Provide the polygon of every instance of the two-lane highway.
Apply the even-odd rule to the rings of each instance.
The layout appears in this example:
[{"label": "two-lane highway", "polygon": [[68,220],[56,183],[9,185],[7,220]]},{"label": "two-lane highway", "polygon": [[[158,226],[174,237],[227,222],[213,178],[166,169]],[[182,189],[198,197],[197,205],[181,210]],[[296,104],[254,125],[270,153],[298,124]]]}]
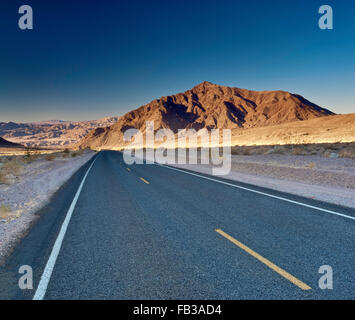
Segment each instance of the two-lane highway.
[{"label": "two-lane highway", "polygon": [[[354,210],[218,178],[189,173],[154,164],[126,165],[120,152],[104,151],[99,154],[95,160],[82,168],[56,196],[46,209],[39,221],[0,270],[0,298],[34,298],[57,299],[322,299],[355,299],[354,265],[355,261],[355,214]],[[18,269],[22,265],[30,265],[34,269],[34,290],[20,290],[16,284],[19,278]],[[333,268],[333,290],[321,290],[317,282],[322,275],[318,271],[323,264]]]}]

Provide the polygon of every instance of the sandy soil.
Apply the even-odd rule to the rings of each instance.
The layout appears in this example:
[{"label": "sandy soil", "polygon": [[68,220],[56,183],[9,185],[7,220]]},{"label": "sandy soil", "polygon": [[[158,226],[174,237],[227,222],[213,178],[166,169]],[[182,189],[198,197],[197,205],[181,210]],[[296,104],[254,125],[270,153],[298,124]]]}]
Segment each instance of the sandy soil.
[{"label": "sandy soil", "polygon": [[[345,158],[326,158],[318,156],[267,155],[240,156],[232,155],[232,168],[231,172],[223,177],[229,179],[269,188],[276,190],[340,205],[348,207],[355,208],[355,159]],[[174,165],[174,166],[208,174],[212,173],[212,165],[187,165]]]},{"label": "sandy soil", "polygon": [[290,144],[336,143],[354,142],[355,132],[355,113],[352,114],[336,115],[301,121],[293,121],[293,122],[270,126],[240,130],[236,129],[232,130],[232,145],[267,145]]},{"label": "sandy soil", "polygon": [[0,184],[0,205],[10,209],[7,215],[7,219],[2,218],[0,221],[0,264],[2,259],[9,254],[17,242],[25,235],[31,224],[37,218],[34,213],[44,206],[55,192],[84,164],[96,153],[90,151],[86,151],[80,156],[74,158],[70,157],[67,158],[59,157],[51,161],[40,159],[24,166],[23,171],[19,176],[13,177],[11,185]]}]

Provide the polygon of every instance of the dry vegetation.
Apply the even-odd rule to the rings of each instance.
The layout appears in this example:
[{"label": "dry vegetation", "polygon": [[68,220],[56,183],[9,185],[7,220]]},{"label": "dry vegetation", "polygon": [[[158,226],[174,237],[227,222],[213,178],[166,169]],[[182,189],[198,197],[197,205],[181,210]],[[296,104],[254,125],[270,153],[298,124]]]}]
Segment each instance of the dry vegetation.
[{"label": "dry vegetation", "polygon": [[53,153],[45,155],[45,160],[49,161],[53,161],[57,157],[55,153]]},{"label": "dry vegetation", "polygon": [[27,163],[30,163],[36,160],[40,157],[41,153],[41,151],[39,147],[27,147],[26,150],[25,156],[24,158]]},{"label": "dry vegetation", "polygon": [[68,149],[66,149],[62,152],[55,152],[48,154],[44,156],[44,159],[48,161],[52,161],[60,157],[65,158],[71,157],[75,157],[79,156],[83,154],[84,150],[81,150],[71,151]]},{"label": "dry vegetation", "polygon": [[20,158],[14,157],[10,157],[6,159],[1,163],[0,172],[0,184],[10,184],[11,182],[11,176],[16,177],[20,176],[23,172],[24,168],[24,165]]},{"label": "dry vegetation", "polygon": [[2,204],[1,206],[0,204],[0,220],[5,220],[7,221],[10,217],[11,213],[11,209],[10,206]]},{"label": "dry vegetation", "polygon": [[72,152],[71,155],[73,157],[79,156],[83,154],[84,150],[82,148],[81,150],[77,150]]},{"label": "dry vegetation", "polygon": [[23,165],[20,161],[19,159],[13,158],[15,159],[10,159],[8,160],[2,165],[1,170],[4,174],[11,174],[15,176],[19,176],[23,171]]},{"label": "dry vegetation", "polygon": [[9,182],[9,180],[5,174],[5,172],[4,174],[1,170],[0,173],[0,184],[8,184]]},{"label": "dry vegetation", "polygon": [[307,168],[314,169],[316,168],[316,163],[314,162],[310,162],[307,166]]},{"label": "dry vegetation", "polygon": [[62,155],[64,158],[68,158],[70,155],[70,150],[66,148],[63,152]]},{"label": "dry vegetation", "polygon": [[355,148],[354,146],[351,148],[346,148],[342,150],[339,152],[339,156],[343,158],[350,158],[355,159]]},{"label": "dry vegetation", "polygon": [[320,144],[286,145],[264,146],[234,146],[231,150],[232,154],[237,155],[264,155],[268,154],[301,155],[318,155],[324,157],[331,157],[338,158],[336,157],[347,158],[355,158],[355,143],[324,143]]},{"label": "dry vegetation", "polygon": [[0,184],[12,184],[16,178],[22,175],[26,166],[38,160],[54,161],[56,159],[74,157],[81,156],[85,150],[77,150],[73,151],[66,149],[62,151],[45,150],[37,147],[33,148],[25,148],[23,153],[19,155],[15,155],[10,152],[6,154],[8,155],[0,156]]}]

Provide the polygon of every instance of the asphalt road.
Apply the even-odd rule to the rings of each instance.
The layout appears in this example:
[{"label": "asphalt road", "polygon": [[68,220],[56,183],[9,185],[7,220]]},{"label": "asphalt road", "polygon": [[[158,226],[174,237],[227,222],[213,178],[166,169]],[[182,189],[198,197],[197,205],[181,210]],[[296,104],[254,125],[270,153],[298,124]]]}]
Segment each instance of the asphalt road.
[{"label": "asphalt road", "polygon": [[[249,188],[261,193],[254,192],[154,164],[136,165],[125,165],[120,152],[106,151],[100,153],[87,176],[69,222],[44,293],[44,299],[355,299],[355,219],[355,210],[345,208],[262,188],[229,181],[233,185]],[[92,161],[78,171],[54,197],[49,205],[40,212],[41,218],[0,269],[0,299],[32,299],[51,255],[65,218],[75,195]],[[33,290],[19,290],[18,281],[21,276],[18,272],[20,265],[29,265],[33,268],[34,286]],[[333,273],[333,289],[319,289],[319,268],[324,265],[332,266]],[[341,216],[298,204],[298,202],[345,215]],[[268,196],[262,193],[295,201],[291,202]],[[212,177],[217,180],[227,182],[223,179]]]}]

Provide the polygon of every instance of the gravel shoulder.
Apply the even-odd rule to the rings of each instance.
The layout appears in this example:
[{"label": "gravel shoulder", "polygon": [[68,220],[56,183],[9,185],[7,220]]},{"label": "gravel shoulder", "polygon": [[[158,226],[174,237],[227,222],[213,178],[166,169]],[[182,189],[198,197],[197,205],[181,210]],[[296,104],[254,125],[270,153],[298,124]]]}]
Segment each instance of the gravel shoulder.
[{"label": "gravel shoulder", "polygon": [[[233,180],[260,186],[305,197],[310,198],[351,208],[355,208],[355,159],[345,158],[327,158],[316,156],[271,155],[256,155],[248,156],[232,155],[232,163],[230,173],[221,177]],[[177,164],[173,166],[207,174],[212,174],[212,165]]]},{"label": "gravel shoulder", "polygon": [[9,211],[5,220],[4,215],[0,221],[0,262],[10,253],[15,246],[26,234],[33,223],[39,217],[34,214],[47,204],[50,198],[77,170],[94,156],[95,152],[91,151],[85,151],[82,155],[75,157],[58,157],[50,161],[41,158],[30,163],[23,164],[22,173],[11,178],[11,184],[0,184],[0,205]]}]

